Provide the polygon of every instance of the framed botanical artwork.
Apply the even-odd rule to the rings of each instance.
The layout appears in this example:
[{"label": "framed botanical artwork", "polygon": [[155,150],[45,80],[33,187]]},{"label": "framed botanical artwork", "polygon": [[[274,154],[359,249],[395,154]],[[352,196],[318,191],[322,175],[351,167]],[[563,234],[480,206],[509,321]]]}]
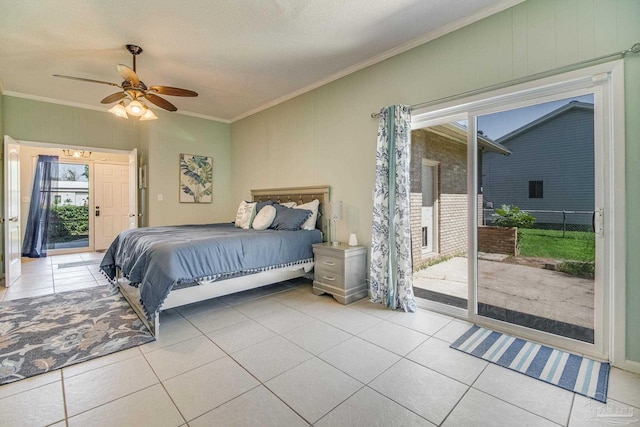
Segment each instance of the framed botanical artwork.
[{"label": "framed botanical artwork", "polygon": [[213,157],[203,156],[188,154],[179,154],[179,170],[180,182],[179,203],[212,203]]}]

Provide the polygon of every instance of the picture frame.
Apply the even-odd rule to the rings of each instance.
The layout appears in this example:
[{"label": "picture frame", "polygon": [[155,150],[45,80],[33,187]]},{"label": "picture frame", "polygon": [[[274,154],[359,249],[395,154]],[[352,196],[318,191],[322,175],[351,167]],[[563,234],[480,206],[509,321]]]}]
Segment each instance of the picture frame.
[{"label": "picture frame", "polygon": [[213,189],[213,157],[189,154],[179,154],[179,203],[212,203]]}]

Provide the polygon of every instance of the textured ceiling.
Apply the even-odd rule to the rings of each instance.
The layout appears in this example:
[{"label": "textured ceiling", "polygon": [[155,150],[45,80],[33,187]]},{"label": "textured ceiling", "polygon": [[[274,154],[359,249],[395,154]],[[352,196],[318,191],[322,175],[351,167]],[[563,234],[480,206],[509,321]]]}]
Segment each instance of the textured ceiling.
[{"label": "textured ceiling", "polygon": [[227,0],[127,0],[52,0],[46,1],[0,0],[0,81],[3,92],[10,95],[56,100],[66,103],[108,109],[98,102],[116,89],[109,86],[54,78],[53,73],[121,83],[115,65],[122,63],[131,66],[131,56],[123,46],[128,43],[139,44],[144,50],[137,62],[137,73],[147,85],[166,85],[194,90],[201,95],[197,98],[166,97],[183,112],[231,121],[341,76],[439,35],[511,6],[521,0]]}]

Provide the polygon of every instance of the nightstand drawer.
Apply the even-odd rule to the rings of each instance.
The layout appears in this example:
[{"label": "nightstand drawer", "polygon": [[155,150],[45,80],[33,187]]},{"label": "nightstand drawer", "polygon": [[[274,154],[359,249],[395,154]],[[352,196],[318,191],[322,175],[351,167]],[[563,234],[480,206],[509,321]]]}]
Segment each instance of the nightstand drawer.
[{"label": "nightstand drawer", "polygon": [[322,269],[339,274],[343,274],[344,268],[344,259],[341,259],[319,254],[315,256],[315,269]]},{"label": "nightstand drawer", "polygon": [[340,273],[338,273],[332,270],[321,267],[316,266],[314,276],[314,280],[318,282],[324,283],[328,285],[337,286],[344,286],[344,276]]}]

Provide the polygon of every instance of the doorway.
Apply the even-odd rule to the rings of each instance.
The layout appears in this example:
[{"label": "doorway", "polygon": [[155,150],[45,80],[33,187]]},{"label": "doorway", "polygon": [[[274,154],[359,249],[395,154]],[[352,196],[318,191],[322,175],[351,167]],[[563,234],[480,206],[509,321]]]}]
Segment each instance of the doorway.
[{"label": "doorway", "polygon": [[[49,212],[49,227],[47,239],[47,248],[49,252],[53,251],[70,249],[79,251],[91,249],[90,238],[89,193],[90,186],[93,182],[93,177],[90,178],[90,168],[91,164],[87,161],[73,161],[60,158],[58,165],[57,181],[53,185],[55,191],[51,198],[51,204]],[[37,160],[34,156],[33,161]]]},{"label": "doorway", "polygon": [[[615,190],[624,174],[624,139],[617,128],[623,110],[621,101],[612,99],[615,86],[620,84],[621,63],[609,63],[497,91],[452,105],[431,107],[415,112],[412,121],[413,133],[465,123],[466,151],[465,217],[467,242],[464,252],[450,258],[442,257],[414,274],[415,295],[426,299],[420,304],[497,330],[603,359],[624,360],[624,328],[609,328],[624,319],[624,299],[612,299],[624,286],[624,221],[618,206],[624,206],[623,195]],[[466,268],[466,272],[455,285],[463,284],[466,295],[438,301],[437,295],[453,296],[454,286],[441,280],[439,285],[421,286],[424,276],[451,279]],[[439,268],[438,275],[421,272]]]},{"label": "doorway", "polygon": [[[17,236],[16,243],[9,247],[16,248],[16,257],[5,258],[5,282],[8,287],[20,277],[20,263],[21,245],[31,198],[34,167],[39,154],[54,155],[58,156],[61,175],[63,179],[52,199],[54,223],[49,229],[54,238],[48,241],[48,255],[55,255],[94,251],[96,238],[95,210],[96,204],[96,186],[104,187],[95,171],[96,165],[99,171],[106,169],[102,165],[110,165],[118,169],[119,180],[114,193],[118,200],[116,204],[113,198],[106,201],[107,205],[118,204],[127,210],[126,214],[118,213],[119,219],[108,227],[111,234],[115,236],[118,227],[133,228],[138,227],[137,148],[130,151],[85,147],[72,147],[61,145],[27,141],[15,141],[5,136],[5,171],[16,170],[12,176],[5,175],[5,188],[11,188],[11,197],[6,197],[5,210],[5,218],[17,218],[10,223],[18,226],[9,229],[9,221],[5,221],[4,227],[5,239]],[[9,160],[15,158],[16,167],[11,169]],[[98,247],[103,250],[108,247],[102,242]],[[7,155],[13,152],[17,153],[12,158]],[[84,153],[84,157],[74,155],[77,153]],[[7,215],[12,212],[18,212],[18,215]],[[106,219],[110,219],[111,215],[107,212]]]}]

